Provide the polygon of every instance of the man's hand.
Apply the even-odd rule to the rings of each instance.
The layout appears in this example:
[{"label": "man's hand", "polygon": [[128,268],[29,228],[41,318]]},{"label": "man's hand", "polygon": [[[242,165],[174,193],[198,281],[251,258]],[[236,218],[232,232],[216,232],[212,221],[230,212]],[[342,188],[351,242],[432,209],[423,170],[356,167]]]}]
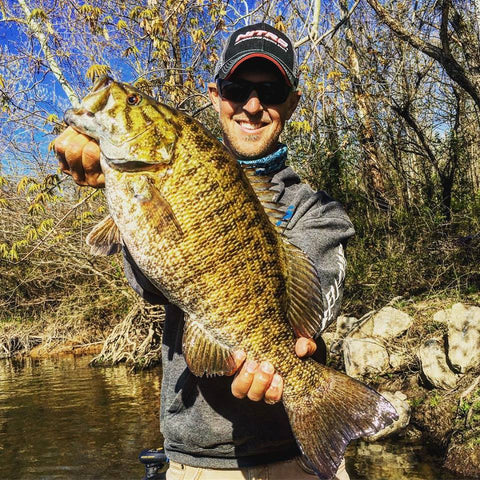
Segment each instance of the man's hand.
[{"label": "man's hand", "polygon": [[86,186],[87,185],[97,188],[101,188],[105,187],[104,178],[100,165],[100,150],[97,142],[87,136],[77,132],[73,128],[69,127],[55,139],[54,147],[59,163],[60,169],[71,176],[78,185]]},{"label": "man's hand", "polygon": [[[246,357],[245,352],[240,350],[234,353],[237,367],[233,373],[237,372],[231,387],[233,395],[238,398],[243,398],[247,397],[254,401],[259,401],[263,399],[266,403],[273,404],[281,400],[283,389],[283,378],[277,373],[275,373],[273,365],[268,362],[263,362],[259,364],[251,360],[245,361]],[[316,342],[312,339],[301,337],[296,341],[295,350],[297,356],[302,357],[310,356],[314,354],[317,348]]]}]

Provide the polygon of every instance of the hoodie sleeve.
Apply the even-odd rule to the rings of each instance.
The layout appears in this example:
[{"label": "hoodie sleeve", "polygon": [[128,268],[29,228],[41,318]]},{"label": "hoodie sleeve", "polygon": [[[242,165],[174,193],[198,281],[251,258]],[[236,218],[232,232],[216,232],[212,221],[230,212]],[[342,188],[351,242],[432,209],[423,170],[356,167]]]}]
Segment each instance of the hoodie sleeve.
[{"label": "hoodie sleeve", "polygon": [[317,336],[335,320],[339,313],[342,300],[346,266],[345,251],[347,242],[354,234],[354,229],[352,224],[341,204],[330,197],[323,191],[315,192],[308,186],[300,183],[297,175],[291,169],[287,169],[272,179],[277,184],[274,189],[278,192],[276,200],[288,206],[293,214],[286,227],[284,234],[290,242],[305,252],[315,265],[321,285],[324,308],[321,329],[317,332]]}]

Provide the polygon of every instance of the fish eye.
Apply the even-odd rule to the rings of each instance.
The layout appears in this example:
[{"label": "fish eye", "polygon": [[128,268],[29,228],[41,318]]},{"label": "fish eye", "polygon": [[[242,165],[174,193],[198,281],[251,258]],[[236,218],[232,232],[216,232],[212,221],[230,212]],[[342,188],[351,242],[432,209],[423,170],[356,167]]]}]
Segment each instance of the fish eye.
[{"label": "fish eye", "polygon": [[137,105],[141,102],[142,98],[140,95],[136,94],[129,94],[127,98],[127,104],[133,106]]}]

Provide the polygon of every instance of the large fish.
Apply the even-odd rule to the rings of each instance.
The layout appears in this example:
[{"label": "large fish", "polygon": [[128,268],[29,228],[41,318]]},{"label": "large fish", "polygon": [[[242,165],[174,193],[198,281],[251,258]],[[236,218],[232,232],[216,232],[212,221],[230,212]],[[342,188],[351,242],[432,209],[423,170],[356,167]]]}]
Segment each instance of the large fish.
[{"label": "large fish", "polygon": [[284,379],[283,403],[299,446],[320,478],[332,478],[351,439],[373,434],[391,423],[397,417],[394,408],[381,396],[365,385],[310,359],[301,359],[296,356],[294,346],[298,335],[312,337],[321,326],[322,298],[315,267],[299,249],[288,243],[281,233],[283,212],[282,207],[272,202],[269,179],[242,169],[231,154],[194,119],[156,101],[133,87],[105,77],[97,82],[91,93],[84,98],[79,109],[66,111],[65,118],[70,126],[98,140],[101,152],[101,164],[105,177],[105,193],[111,215],[91,232],[87,240],[96,254],[117,252],[122,241],[142,271],[169,299],[187,313],[182,352],[190,369],[196,375],[221,375],[231,372],[234,366],[232,354],[235,349],[243,348],[251,360],[271,362]]}]

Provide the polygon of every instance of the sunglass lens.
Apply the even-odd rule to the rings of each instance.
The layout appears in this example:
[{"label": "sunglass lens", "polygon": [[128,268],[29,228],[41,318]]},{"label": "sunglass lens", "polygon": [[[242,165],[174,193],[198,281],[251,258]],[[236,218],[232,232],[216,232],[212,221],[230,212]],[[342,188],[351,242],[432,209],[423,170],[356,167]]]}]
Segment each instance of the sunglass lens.
[{"label": "sunglass lens", "polygon": [[265,104],[270,105],[281,104],[285,102],[289,94],[290,90],[288,86],[283,83],[272,83],[265,83],[257,85],[257,90],[260,101]]},{"label": "sunglass lens", "polygon": [[252,90],[249,85],[246,85],[233,82],[222,82],[220,85],[220,92],[222,97],[228,100],[235,102],[244,102],[249,96]]},{"label": "sunglass lens", "polygon": [[254,89],[257,92],[260,102],[267,105],[272,105],[284,103],[288,97],[291,88],[282,82],[261,82],[257,83],[249,82],[234,82],[226,80],[221,80],[218,84],[221,96],[225,99],[234,102],[245,102]]}]

